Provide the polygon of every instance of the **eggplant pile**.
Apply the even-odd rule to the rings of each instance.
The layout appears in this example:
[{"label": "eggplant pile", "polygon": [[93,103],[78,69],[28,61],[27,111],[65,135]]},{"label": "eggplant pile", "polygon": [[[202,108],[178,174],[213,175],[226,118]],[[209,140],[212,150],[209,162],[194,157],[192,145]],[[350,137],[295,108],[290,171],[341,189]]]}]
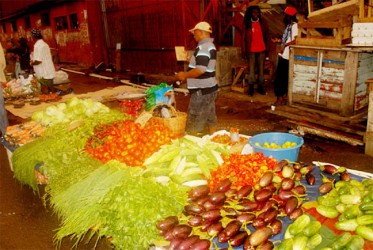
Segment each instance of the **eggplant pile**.
[{"label": "eggplant pile", "polygon": [[175,250],[192,249],[196,250],[203,249],[218,249],[241,246],[243,250],[250,249],[273,249],[274,245],[270,239],[273,236],[280,233],[283,226],[282,217],[287,217],[294,221],[303,214],[302,203],[306,194],[306,187],[299,182],[314,170],[311,165],[307,166],[300,163],[290,163],[286,161],[282,161],[276,164],[275,170],[264,173],[259,182],[254,186],[243,186],[239,188],[232,188],[232,181],[228,179],[222,180],[213,191],[206,185],[195,187],[188,192],[188,202],[185,206],[182,215],[168,217],[158,222],[157,227],[160,231],[160,235],[170,243],[169,249]]}]

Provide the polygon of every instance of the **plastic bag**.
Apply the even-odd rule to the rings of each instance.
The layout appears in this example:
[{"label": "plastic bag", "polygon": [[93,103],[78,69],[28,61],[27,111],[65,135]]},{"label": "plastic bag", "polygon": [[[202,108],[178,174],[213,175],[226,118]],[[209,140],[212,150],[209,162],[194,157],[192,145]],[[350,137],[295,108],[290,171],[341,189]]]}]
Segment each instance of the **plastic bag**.
[{"label": "plastic bag", "polygon": [[147,94],[146,106],[146,110],[148,111],[149,110],[156,105],[160,103],[167,103],[172,105],[174,101],[174,95],[173,88],[165,83],[162,83],[156,86],[152,86],[144,92]]},{"label": "plastic bag", "polygon": [[56,84],[60,84],[69,82],[68,74],[65,72],[61,70],[60,70],[55,73],[55,78],[53,79],[53,83]]}]

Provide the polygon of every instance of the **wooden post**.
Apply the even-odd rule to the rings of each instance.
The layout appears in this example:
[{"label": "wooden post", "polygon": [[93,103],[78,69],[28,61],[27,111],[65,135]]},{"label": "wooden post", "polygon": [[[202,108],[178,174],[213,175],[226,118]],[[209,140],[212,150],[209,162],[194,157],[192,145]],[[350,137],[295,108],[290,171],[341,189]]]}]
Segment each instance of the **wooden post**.
[{"label": "wooden post", "polygon": [[367,129],[364,137],[365,145],[365,154],[373,156],[373,78],[371,79],[369,79],[366,81],[368,86],[367,90],[368,90],[369,95],[368,114]]},{"label": "wooden post", "polygon": [[347,52],[347,53],[345,61],[344,78],[344,80],[342,93],[341,114],[343,116],[349,116],[353,115],[354,109],[354,105],[356,90],[356,84],[358,72],[359,54],[356,52],[351,52]]}]

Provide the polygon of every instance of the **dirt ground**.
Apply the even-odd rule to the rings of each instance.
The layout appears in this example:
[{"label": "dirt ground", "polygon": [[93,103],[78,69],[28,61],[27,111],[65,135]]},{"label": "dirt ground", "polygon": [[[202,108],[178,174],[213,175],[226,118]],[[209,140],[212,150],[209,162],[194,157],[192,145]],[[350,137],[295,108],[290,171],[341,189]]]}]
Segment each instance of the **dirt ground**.
[{"label": "dirt ground", "polygon": [[[22,187],[16,179],[14,179],[8,163],[6,152],[3,146],[0,147],[0,249],[8,250],[12,249],[23,250],[57,249],[53,242],[54,232],[59,226],[59,220],[50,208],[44,206],[40,197],[27,187]],[[239,93],[231,92],[227,89],[221,89],[217,100],[218,128],[228,130],[232,127],[238,128],[242,134],[250,135],[270,131],[278,131],[285,132],[289,130],[283,117],[267,112],[274,100],[272,86],[267,86],[268,95],[263,96],[256,94],[252,97]],[[309,163],[316,161],[328,162],[349,168],[373,173],[373,157],[364,154],[364,146],[353,146],[343,143],[313,136],[304,136],[305,143],[301,149],[298,160]],[[108,87],[114,87],[121,83],[77,74],[69,73],[72,86],[76,94],[98,90]],[[180,93],[176,95],[178,110],[185,112],[190,98]],[[147,80],[153,83],[167,82],[171,83],[171,77],[165,76],[161,77],[147,76]],[[110,249],[108,242],[104,238],[98,242],[96,249]],[[96,241],[85,244],[78,244],[77,249],[94,249]],[[61,243],[60,249],[71,249],[73,245],[69,238]],[[9,113],[9,118],[11,125],[23,121]]]}]

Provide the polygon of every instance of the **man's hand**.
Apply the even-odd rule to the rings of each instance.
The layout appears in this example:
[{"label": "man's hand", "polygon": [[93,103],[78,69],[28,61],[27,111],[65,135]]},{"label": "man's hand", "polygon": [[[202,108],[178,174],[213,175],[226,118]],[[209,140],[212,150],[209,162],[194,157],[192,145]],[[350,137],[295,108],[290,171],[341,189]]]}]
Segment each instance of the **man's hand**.
[{"label": "man's hand", "polygon": [[182,72],[178,72],[176,75],[176,78],[181,81],[185,81],[186,79],[186,73],[181,71]]}]

